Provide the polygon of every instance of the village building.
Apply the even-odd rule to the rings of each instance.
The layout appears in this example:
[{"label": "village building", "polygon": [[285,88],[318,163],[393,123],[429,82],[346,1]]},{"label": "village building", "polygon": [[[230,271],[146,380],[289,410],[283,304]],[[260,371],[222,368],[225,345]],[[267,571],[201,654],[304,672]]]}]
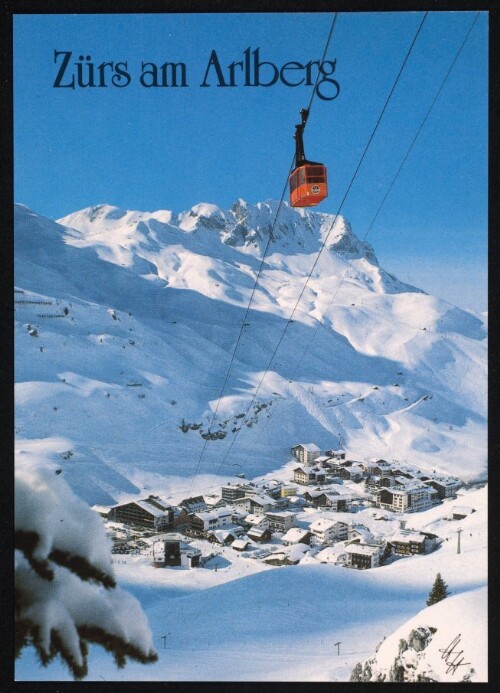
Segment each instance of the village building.
[{"label": "village building", "polygon": [[326,470],[327,471],[337,464],[336,463],[340,461],[327,455],[321,455],[315,459],[314,464],[318,467]]},{"label": "village building", "polygon": [[294,497],[297,493],[297,487],[293,486],[287,486],[283,485],[281,489],[281,497],[284,498],[289,498]]},{"label": "village building", "polygon": [[377,477],[376,486],[379,488],[386,488],[401,487],[402,484],[396,482],[396,478],[392,476],[386,476],[382,477]]},{"label": "village building", "polygon": [[270,511],[275,510],[278,501],[266,495],[256,495],[251,498],[251,513],[258,515],[263,515]]},{"label": "village building", "polygon": [[156,531],[163,531],[173,524],[174,516],[173,508],[165,501],[156,496],[149,496],[147,499],[120,504],[111,507],[107,518],[112,521]]},{"label": "village building", "polygon": [[408,479],[413,479],[414,477],[412,473],[408,471],[405,468],[397,466],[399,467],[394,467],[391,471],[391,475],[395,477],[400,476],[404,477]]},{"label": "village building", "polygon": [[382,476],[391,475],[394,466],[385,460],[381,459],[377,459],[363,462],[362,461],[361,465],[366,474],[370,474],[376,476]]},{"label": "village building", "polygon": [[221,495],[222,499],[226,502],[230,502],[240,498],[245,498],[245,490],[242,484],[233,484],[228,483],[228,484],[221,486]]},{"label": "village building", "polygon": [[196,533],[205,533],[232,524],[232,510],[228,508],[221,508],[210,511],[206,511],[189,514],[189,526],[192,531]]},{"label": "village building", "polygon": [[273,531],[283,533],[295,526],[296,518],[296,513],[289,511],[282,511],[280,512],[266,512],[265,516],[269,522],[269,528]]},{"label": "village building", "polygon": [[346,546],[344,550],[347,556],[347,563],[348,567],[358,569],[369,569],[377,567],[380,565],[382,554],[382,548],[378,545],[372,544],[354,543]]},{"label": "village building", "polygon": [[350,466],[341,466],[336,469],[336,473],[338,477],[344,480],[352,481],[356,483],[361,481],[364,477],[364,473],[363,468],[359,465],[352,465]]},{"label": "village building", "polygon": [[445,478],[435,478],[425,482],[428,485],[435,489],[440,500],[452,497],[456,497],[457,490],[462,486],[462,482],[456,478],[449,477]]},{"label": "village building", "polygon": [[191,568],[198,567],[200,562],[201,553],[200,549],[192,546],[184,541],[181,535],[173,533],[166,538],[153,542],[153,563],[154,567],[186,567]]},{"label": "village building", "polygon": [[316,539],[318,543],[325,544],[329,544],[347,539],[348,535],[348,524],[331,518],[320,518],[312,523],[309,528],[312,534]]},{"label": "village building", "polygon": [[208,508],[206,504],[203,496],[197,496],[185,499],[184,499],[179,503],[179,507],[184,508],[188,514],[204,511]]},{"label": "village building", "polygon": [[236,539],[232,544],[232,548],[235,550],[240,551],[244,551],[248,548],[250,543],[248,538],[246,537],[241,537],[243,538]]},{"label": "village building", "polygon": [[401,530],[388,540],[388,544],[391,551],[396,554],[402,555],[425,554],[430,552],[437,546],[437,535],[409,530]]},{"label": "village building", "polygon": [[316,503],[319,508],[325,508],[335,512],[351,512],[352,509],[353,497],[349,495],[328,492],[316,498]]},{"label": "village building", "polygon": [[216,508],[226,507],[227,505],[226,501],[220,496],[216,495],[208,495],[204,497],[205,502],[207,510],[218,509]]},{"label": "village building", "polygon": [[[309,489],[301,496],[305,501],[317,507],[319,504],[318,500],[326,493],[319,488],[315,489]],[[330,495],[335,495],[338,493],[335,491],[329,491]]]},{"label": "village building", "polygon": [[302,528],[296,527],[292,527],[282,536],[281,540],[284,545],[289,545],[299,543],[301,543],[309,545],[311,540],[312,534],[309,530]]},{"label": "village building", "polygon": [[325,451],[325,455],[332,459],[342,461],[340,460],[345,460],[346,454],[344,450],[334,450],[330,449]]},{"label": "village building", "polygon": [[474,508],[466,506],[452,506],[451,513],[452,513],[451,518],[453,520],[460,520],[464,519],[476,511]]},{"label": "village building", "polygon": [[253,528],[251,527],[269,528],[269,520],[266,516],[262,515],[252,514],[248,514],[242,522],[242,525],[248,529]]},{"label": "village building", "polygon": [[243,482],[232,484],[229,482],[221,487],[221,497],[227,502],[231,502],[237,499],[251,496],[259,493],[258,487],[252,482],[243,483]]},{"label": "village building", "polygon": [[307,546],[303,544],[295,544],[285,547],[282,551],[274,552],[268,557],[264,558],[264,562],[268,564],[277,566],[288,565],[297,565],[300,561],[309,550]]},{"label": "village building", "polygon": [[350,542],[355,543],[355,542],[368,544],[374,540],[374,536],[369,528],[362,524],[355,524],[351,522],[348,525],[347,537]]},{"label": "village building", "polygon": [[230,545],[237,539],[239,535],[235,529],[219,529],[215,530],[211,530],[207,535],[207,540],[214,544],[225,545]]},{"label": "village building", "polygon": [[267,495],[274,499],[279,499],[285,496],[282,496],[282,489],[284,485],[282,481],[272,479],[256,485],[259,493],[263,492]]},{"label": "village building", "polygon": [[400,513],[407,512],[416,512],[426,510],[432,506],[436,498],[436,494],[425,484],[418,482],[411,482],[404,487],[391,489],[385,488],[378,489],[376,501],[379,507]]},{"label": "village building", "polygon": [[301,464],[306,465],[313,465],[317,457],[321,457],[322,453],[318,446],[313,443],[306,444],[299,444],[291,448],[291,453]]},{"label": "village building", "polygon": [[237,498],[232,501],[227,501],[228,505],[233,509],[233,512],[243,512],[250,513],[252,510],[252,499],[249,495],[241,498]]},{"label": "village building", "polygon": [[311,468],[304,466],[300,466],[293,469],[293,481],[302,485],[317,484],[325,483],[326,479],[326,475],[324,471],[317,468]]},{"label": "village building", "polygon": [[263,527],[257,526],[250,529],[247,533],[248,538],[256,542],[261,543],[265,543],[271,541],[271,530],[267,527]]}]

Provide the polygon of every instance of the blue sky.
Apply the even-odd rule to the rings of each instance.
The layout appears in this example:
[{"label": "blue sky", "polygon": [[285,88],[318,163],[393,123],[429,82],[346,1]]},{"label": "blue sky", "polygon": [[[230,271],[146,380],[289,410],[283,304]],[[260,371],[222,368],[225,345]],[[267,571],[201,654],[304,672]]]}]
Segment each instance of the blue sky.
[{"label": "blue sky", "polygon": [[[299,111],[309,102],[312,86],[231,87],[200,87],[212,50],[216,51],[225,75],[230,62],[242,60],[245,48],[260,49],[260,61],[271,61],[279,67],[290,61],[306,62],[320,59],[333,15],[325,13],[266,13],[252,14],[17,15],[14,24],[15,198],[52,219],[93,204],[107,203],[130,209],[183,211],[202,201],[228,208],[239,196],[251,203],[280,197],[293,154],[293,134]],[[468,308],[486,311],[487,197],[487,47],[488,15],[482,13],[400,176],[368,236],[384,268],[434,294]],[[337,60],[335,75],[342,89],[336,100],[315,99],[305,134],[306,155],[329,166],[330,196],[317,210],[336,213],[421,19],[422,13],[340,13],[326,59]],[[356,234],[363,238],[387,189],[474,18],[472,12],[431,12],[357,177],[340,212],[349,219]],[[126,61],[132,82],[125,88],[53,88],[57,71],[53,50],[72,52],[71,64],[80,55],[90,55],[94,63]],[[141,61],[186,63],[187,87],[145,88],[139,84]]]}]

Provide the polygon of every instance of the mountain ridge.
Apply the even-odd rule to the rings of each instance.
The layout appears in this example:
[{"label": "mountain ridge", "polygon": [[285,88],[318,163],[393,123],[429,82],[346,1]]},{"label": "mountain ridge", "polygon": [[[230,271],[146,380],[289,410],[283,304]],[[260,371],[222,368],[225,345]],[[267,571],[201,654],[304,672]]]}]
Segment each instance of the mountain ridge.
[{"label": "mountain ridge", "polygon": [[[81,495],[92,502],[108,502],[152,475],[163,484],[170,478],[193,478],[196,469],[201,481],[216,473],[236,433],[239,437],[221,472],[229,476],[242,466],[249,476],[271,471],[288,460],[289,447],[302,439],[315,440],[323,448],[343,444],[354,459],[374,456],[406,459],[426,469],[437,468],[469,478],[484,478],[486,466],[486,325],[483,319],[405,284],[382,269],[364,246],[349,254],[341,240],[356,238],[348,222],[339,217],[328,252],[318,253],[332,224],[332,216],[287,208],[263,262],[262,257],[269,234],[274,202],[251,206],[239,200],[235,212],[247,230],[227,225],[228,213],[213,205],[198,205],[173,219],[173,212],[144,213],[97,205],[64,217],[65,226],[17,205],[15,219],[15,266],[16,298],[16,337],[17,427],[20,440],[49,440],[64,435],[78,453],[66,471]],[[199,466],[201,449],[218,401],[215,429],[225,434],[209,444]],[[29,304],[30,299],[53,302],[46,310]],[[272,363],[268,360],[283,334],[284,338]],[[33,402],[45,403],[34,418]],[[259,386],[252,410],[242,418],[253,398]],[[262,264],[257,288],[254,282]],[[241,329],[241,341],[233,353]]]}]

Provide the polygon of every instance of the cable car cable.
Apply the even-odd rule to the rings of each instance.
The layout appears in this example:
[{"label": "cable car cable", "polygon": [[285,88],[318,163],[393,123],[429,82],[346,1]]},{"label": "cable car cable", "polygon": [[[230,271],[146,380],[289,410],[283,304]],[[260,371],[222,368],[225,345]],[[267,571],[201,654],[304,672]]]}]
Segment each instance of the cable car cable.
[{"label": "cable car cable", "polygon": [[[435,95],[411,142],[409,147],[398,168],[367,230],[361,240],[364,242],[373,227],[375,222],[391,191],[413,149],[415,144],[449,77],[481,13],[477,12],[475,17],[455,55],[455,56],[442,80],[438,90]],[[293,379],[297,371],[303,360],[309,351],[309,347],[314,340],[320,327],[327,329],[321,321],[329,310],[333,303],[354,262],[354,258],[352,258],[342,277],[340,282],[333,296],[325,310],[323,312],[323,316],[318,319],[316,327],[301,356],[288,380]],[[266,422],[266,429],[269,422]]]},{"label": "cable car cable", "polygon": [[[435,95],[411,142],[409,147],[398,168],[373,218],[361,240],[365,241],[373,226],[405,164],[410,155],[417,140],[422,130],[454,67],[479,17],[480,13],[478,11],[476,15],[443,79],[438,90]],[[323,317],[327,313],[341,288],[344,281],[354,262],[354,258],[352,258],[334,294],[327,307],[323,313]],[[309,345],[314,339],[320,326],[325,327],[319,320],[311,339],[308,343],[301,358],[292,374],[292,379],[302,360],[306,355]]]},{"label": "cable car cable", "polygon": [[[211,433],[230,374],[243,333],[245,325],[256,290],[265,264],[265,260],[272,240],[274,240],[274,230],[281,210],[288,185],[289,177],[294,165],[295,156],[290,166],[288,172],[277,210],[275,216],[265,248],[246,310],[229,364],[212,418],[208,430],[208,434]],[[339,13],[335,12],[330,28],[321,60],[322,64],[327,53],[333,32]],[[192,478],[192,484],[197,475],[210,438],[206,437]],[[314,98],[321,71],[319,69],[309,102],[308,111],[310,111]]]},{"label": "cable car cable", "polygon": [[[316,266],[329,238],[341,209],[345,202],[360,169],[362,163],[377,131],[381,121],[415,45],[415,44],[429,13],[430,12],[426,11],[415,34],[387,98],[365,147],[362,155],[356,168],[329,230],[324,240],[303,287],[277,344],[245,414],[245,418],[249,413],[265,378],[277,353],[295,313]],[[218,469],[217,473],[218,475],[228,457],[238,437],[239,431],[237,431],[234,436],[226,453]]]}]

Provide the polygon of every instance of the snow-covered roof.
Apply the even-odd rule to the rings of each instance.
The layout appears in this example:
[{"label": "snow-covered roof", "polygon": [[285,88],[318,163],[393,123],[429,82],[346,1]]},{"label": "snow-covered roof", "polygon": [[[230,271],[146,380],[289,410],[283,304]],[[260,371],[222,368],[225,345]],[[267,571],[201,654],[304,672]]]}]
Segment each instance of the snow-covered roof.
[{"label": "snow-covered roof", "polygon": [[361,544],[356,543],[354,544],[350,544],[345,547],[345,552],[352,554],[374,555],[380,552],[380,547],[375,545]]},{"label": "snow-covered roof", "polygon": [[324,531],[336,525],[338,521],[333,519],[321,518],[312,523],[310,526],[311,531]]},{"label": "snow-covered roof", "polygon": [[372,533],[368,528],[363,525],[354,525],[351,531],[354,533],[358,534],[362,539],[367,540],[368,540],[374,537]]},{"label": "snow-covered roof", "polygon": [[422,543],[426,538],[423,534],[418,532],[406,533],[402,532],[398,532],[390,538],[390,541],[393,541],[405,543],[412,542]]},{"label": "snow-covered roof", "polygon": [[313,498],[319,497],[320,496],[324,494],[325,492],[321,490],[308,490],[302,495],[306,495],[306,494]]},{"label": "snow-covered roof", "polygon": [[291,511],[270,511],[266,513],[266,516],[269,517],[275,518],[275,517],[279,518],[296,517],[296,513],[295,513]]},{"label": "snow-covered roof", "polygon": [[256,495],[251,497],[251,499],[254,504],[263,505],[274,505],[276,504],[276,500],[266,495]]},{"label": "snow-covered roof", "polygon": [[467,506],[452,506],[452,513],[457,514],[469,515],[470,514],[476,511],[475,510],[475,509],[471,507]]},{"label": "snow-covered roof", "polygon": [[215,505],[221,501],[222,497],[219,495],[215,495],[213,496],[205,496],[204,501],[207,506],[211,506]]},{"label": "snow-covered roof", "polygon": [[284,552],[291,560],[300,560],[304,553],[308,552],[310,550],[308,546],[304,544],[295,544],[289,547],[285,547]]},{"label": "snow-covered roof", "polygon": [[354,463],[356,464],[353,464],[349,467],[347,468],[351,473],[354,472],[362,474],[363,470],[362,466],[358,463]]},{"label": "snow-covered roof", "polygon": [[294,543],[299,541],[309,534],[309,530],[297,527],[293,527],[286,532],[282,537],[282,542],[290,542]]},{"label": "snow-covered roof", "polygon": [[245,539],[241,538],[240,539],[236,539],[232,544],[232,548],[240,550],[243,550],[248,546],[249,542],[248,538]]},{"label": "snow-covered roof", "polygon": [[321,562],[334,563],[338,560],[339,553],[338,548],[330,546],[317,553],[315,556],[316,560]]},{"label": "snow-covered roof", "polygon": [[165,510],[160,509],[144,500],[137,501],[133,501],[135,504],[152,515],[156,517],[161,517],[165,516]]},{"label": "snow-covered roof", "polygon": [[245,522],[249,524],[256,525],[257,525],[266,520],[265,516],[252,514],[248,514],[245,518]]},{"label": "snow-covered roof", "polygon": [[[341,494],[340,493],[332,489],[328,491],[329,492],[324,495],[329,499],[336,502],[342,498],[340,498]],[[348,498],[344,494],[343,498]]]},{"label": "snow-covered roof", "polygon": [[293,446],[292,450],[293,449],[300,447],[309,452],[320,452],[320,448],[315,444],[313,443],[309,443],[307,444],[300,444]]},{"label": "snow-covered roof", "polygon": [[170,503],[164,499],[158,496],[154,496],[150,495],[147,499],[143,499],[152,505],[159,507],[163,510],[168,510],[172,507]]},{"label": "snow-covered roof", "polygon": [[444,478],[435,478],[430,480],[438,483],[443,486],[452,486],[461,485],[461,483],[458,479],[451,477],[448,477]]},{"label": "snow-covered roof", "polygon": [[222,542],[226,541],[229,536],[230,536],[234,537],[235,535],[233,531],[226,529],[217,529],[210,532],[209,536],[214,536],[218,541]]},{"label": "snow-covered roof", "polygon": [[206,520],[217,519],[221,517],[227,517],[232,515],[232,510],[227,508],[217,508],[210,511],[202,511],[194,513],[199,519]]},{"label": "snow-covered roof", "polygon": [[260,527],[256,526],[258,527],[252,527],[248,532],[248,536],[255,536],[259,537],[263,535],[265,531],[269,531],[267,527]]}]

